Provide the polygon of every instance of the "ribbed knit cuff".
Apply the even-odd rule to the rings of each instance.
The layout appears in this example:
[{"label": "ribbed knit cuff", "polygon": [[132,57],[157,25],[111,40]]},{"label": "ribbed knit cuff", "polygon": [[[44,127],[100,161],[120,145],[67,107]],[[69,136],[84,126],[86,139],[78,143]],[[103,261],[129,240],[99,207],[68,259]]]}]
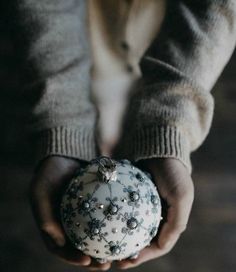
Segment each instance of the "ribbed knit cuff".
[{"label": "ribbed knit cuff", "polygon": [[68,157],[82,160],[89,161],[97,156],[96,146],[95,142],[94,131],[92,130],[75,128],[65,127],[56,127],[51,129],[40,132],[37,136],[36,143],[36,159],[37,163],[43,159],[51,155],[55,155],[64,156]]},{"label": "ribbed knit cuff", "polygon": [[156,126],[154,127],[147,127],[141,128],[133,132],[128,136],[129,140],[122,144],[122,155],[126,157],[132,161],[136,162],[142,159],[155,158],[175,158],[180,160],[187,168],[191,174],[192,168],[190,158],[190,153],[189,144],[186,137],[182,131],[176,127],[168,126]]}]

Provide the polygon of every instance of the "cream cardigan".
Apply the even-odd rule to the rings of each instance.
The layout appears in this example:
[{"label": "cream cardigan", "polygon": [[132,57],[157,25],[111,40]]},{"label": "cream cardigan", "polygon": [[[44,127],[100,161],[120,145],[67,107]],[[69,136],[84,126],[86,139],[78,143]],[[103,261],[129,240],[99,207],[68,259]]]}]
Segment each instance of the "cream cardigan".
[{"label": "cream cardigan", "polygon": [[112,149],[118,142],[121,131],[121,124],[124,117],[128,99],[128,93],[137,80],[142,76],[139,65],[139,61],[151,42],[157,35],[164,17],[166,4],[164,0],[151,0],[145,1],[139,0],[127,2],[128,1],[96,1],[90,0],[88,8],[89,13],[90,37],[93,60],[92,58],[92,92],[94,101],[97,106],[99,111],[98,130],[98,139],[102,154],[110,155]]}]

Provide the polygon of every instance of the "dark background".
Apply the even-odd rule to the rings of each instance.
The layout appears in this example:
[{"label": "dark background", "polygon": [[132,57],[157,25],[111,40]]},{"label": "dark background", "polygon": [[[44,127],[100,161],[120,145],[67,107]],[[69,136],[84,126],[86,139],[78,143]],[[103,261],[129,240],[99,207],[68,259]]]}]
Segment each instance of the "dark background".
[{"label": "dark background", "polygon": [[[235,53],[212,91],[215,98],[216,107],[211,131],[206,140],[199,150],[192,155],[193,168],[193,176],[195,184],[195,200],[188,228],[172,252],[166,256],[143,265],[133,270],[140,271],[145,268],[149,271],[178,272],[232,272],[236,271],[236,177],[236,93],[236,55]],[[6,111],[0,110],[0,228],[0,272],[33,272],[43,271],[47,272],[78,271],[78,269],[67,265],[58,260],[45,249],[32,218],[31,212],[28,201],[28,186],[33,170],[34,160],[29,138],[25,130],[21,115],[12,106]]]}]

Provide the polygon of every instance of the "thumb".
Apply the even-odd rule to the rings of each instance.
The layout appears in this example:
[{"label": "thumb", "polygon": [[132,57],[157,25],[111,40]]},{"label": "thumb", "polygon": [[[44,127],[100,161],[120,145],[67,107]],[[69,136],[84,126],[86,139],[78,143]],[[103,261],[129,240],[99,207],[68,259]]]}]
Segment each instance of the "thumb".
[{"label": "thumb", "polygon": [[30,189],[30,199],[32,210],[38,226],[45,241],[47,245],[55,246],[55,244],[60,247],[64,246],[66,241],[65,235],[62,227],[60,221],[60,208],[59,210],[61,194],[64,187],[74,174],[75,170],[78,169],[79,165],[78,161],[70,159],[60,158],[62,157],[53,156],[46,159],[41,163],[34,176],[31,182]]},{"label": "thumb", "polygon": [[49,248],[54,248],[55,246],[62,247],[65,245],[66,241],[66,239],[63,231],[60,225],[54,222],[45,222],[47,223],[43,224],[41,228],[40,228],[43,239]]},{"label": "thumb", "polygon": [[41,183],[33,181],[34,185],[33,185],[31,190],[30,199],[32,210],[38,226],[40,230],[42,237],[49,248],[54,248],[55,246],[64,247],[66,240],[65,235],[59,221],[56,207],[51,198],[50,195]]}]

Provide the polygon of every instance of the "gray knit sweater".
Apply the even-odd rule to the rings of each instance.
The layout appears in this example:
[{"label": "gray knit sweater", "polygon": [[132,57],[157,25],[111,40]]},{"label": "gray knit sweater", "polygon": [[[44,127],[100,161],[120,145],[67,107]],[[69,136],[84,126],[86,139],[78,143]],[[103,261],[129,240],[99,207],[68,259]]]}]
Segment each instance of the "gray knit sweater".
[{"label": "gray knit sweater", "polygon": [[[135,161],[152,157],[174,157],[180,160],[191,170],[190,153],[200,146],[208,133],[212,119],[214,104],[210,91],[233,52],[236,40],[236,0],[176,0],[167,2],[166,14],[160,32],[143,56],[140,63],[142,78],[138,81],[129,98],[129,103],[125,116],[122,136],[115,152],[117,157],[125,157]],[[37,161],[54,154],[88,160],[98,155],[99,150],[96,141],[96,130],[97,112],[90,96],[90,74],[91,62],[87,23],[86,0],[22,0],[20,1],[0,1],[0,19],[1,41],[0,63],[1,95],[6,100],[18,100],[18,106],[24,110],[26,122],[37,140]],[[9,78],[13,78],[10,85]]]}]

